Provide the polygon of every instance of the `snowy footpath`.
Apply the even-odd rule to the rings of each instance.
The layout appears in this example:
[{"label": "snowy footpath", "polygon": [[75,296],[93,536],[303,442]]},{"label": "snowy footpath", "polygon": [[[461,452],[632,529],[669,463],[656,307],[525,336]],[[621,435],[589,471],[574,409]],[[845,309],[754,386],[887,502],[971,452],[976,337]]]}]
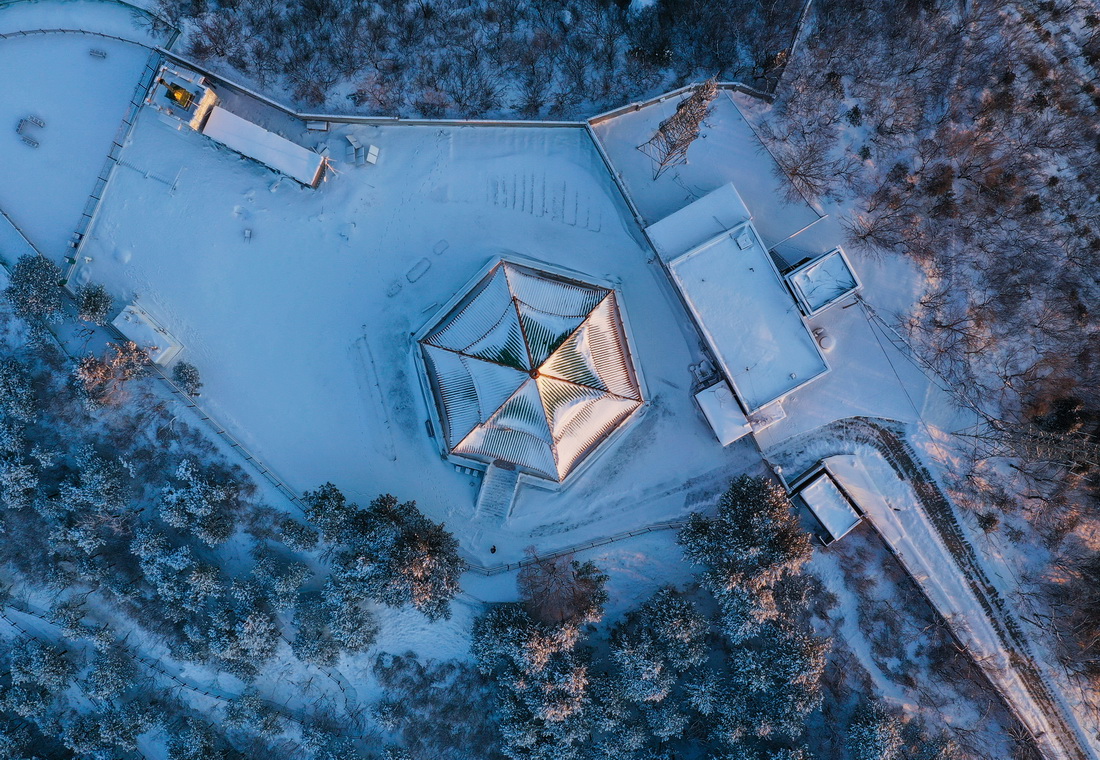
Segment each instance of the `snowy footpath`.
[{"label": "snowy footpath", "polygon": [[1035,738],[1044,756],[1053,760],[1087,760],[1095,749],[1089,739],[1094,728],[1081,724],[1081,715],[1066,703],[1066,688],[1035,653],[1014,615],[987,574],[954,517],[952,508],[929,471],[920,462],[898,425],[884,420],[848,419],[796,437],[765,454],[790,480],[822,460],[865,513],[868,520],[886,541],[959,640]]}]

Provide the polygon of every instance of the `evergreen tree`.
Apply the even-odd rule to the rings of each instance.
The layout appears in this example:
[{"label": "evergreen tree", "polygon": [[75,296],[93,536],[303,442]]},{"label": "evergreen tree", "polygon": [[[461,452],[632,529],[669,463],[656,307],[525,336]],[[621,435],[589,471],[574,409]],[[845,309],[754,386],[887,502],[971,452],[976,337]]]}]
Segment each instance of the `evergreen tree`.
[{"label": "evergreen tree", "polygon": [[301,749],[309,753],[310,760],[352,760],[358,757],[355,750],[354,742],[349,739],[338,736],[317,726],[309,725],[303,727],[302,734]]},{"label": "evergreen tree", "polygon": [[735,480],[719,502],[717,515],[711,519],[695,512],[678,538],[688,559],[707,567],[703,577],[704,585],[716,595],[725,616],[725,631],[735,643],[751,635],[759,624],[777,615],[773,589],[780,579],[799,570],[812,554],[808,535],[802,530],[783,490],[767,478],[754,478],[743,475]]},{"label": "evergreen tree", "polygon": [[[333,578],[343,594],[353,597],[359,595],[390,606],[410,605],[432,620],[450,617],[450,601],[459,590],[458,580],[465,566],[457,551],[457,542],[442,524],[433,523],[417,510],[414,502],[399,503],[392,495],[377,497],[365,510],[349,504],[349,514],[344,518],[337,518],[338,525],[322,523],[322,533],[327,537],[335,535],[342,539],[342,545],[333,557]],[[343,498],[326,498],[342,510]]]},{"label": "evergreen tree", "polygon": [[849,727],[845,741],[851,760],[900,760],[903,745],[902,732],[902,725],[899,719],[888,712],[877,702],[870,702],[863,705],[857,710]]},{"label": "evergreen tree", "polygon": [[184,392],[191,396],[198,396],[203,384],[198,369],[193,365],[188,362],[182,360],[177,362],[173,368],[172,378],[176,385],[180,387]]},{"label": "evergreen tree", "polygon": [[138,559],[141,570],[160,604],[160,614],[170,620],[179,622],[188,619],[191,614],[202,610],[206,603],[222,591],[222,586],[217,569],[197,563],[187,546],[176,547],[172,545],[165,535],[149,527],[137,528],[130,549]]},{"label": "evergreen tree", "polygon": [[339,489],[331,483],[326,483],[315,491],[305,492],[302,498],[306,505],[306,512],[308,520],[319,529],[324,540],[329,543],[343,543],[346,537],[345,532],[349,529],[353,517],[358,510],[357,506],[349,502]]},{"label": "evergreen tree", "polygon": [[50,707],[57,696],[68,687],[75,675],[76,668],[65,651],[54,645],[27,638],[14,643],[8,655],[11,684],[0,693],[0,707],[26,718],[31,718],[41,715]]},{"label": "evergreen tree", "polygon": [[288,611],[294,608],[299,591],[303,584],[314,575],[309,566],[301,562],[281,560],[275,554],[261,546],[252,552],[256,562],[253,568],[252,575],[263,587],[274,609],[280,612]]},{"label": "evergreen tree", "polygon": [[13,357],[0,357],[0,414],[9,416],[21,422],[30,422],[34,420],[37,412],[37,401],[35,397],[28,368],[21,362]]},{"label": "evergreen tree", "polygon": [[62,277],[61,269],[43,256],[28,254],[18,259],[11,271],[9,286],[3,294],[12,304],[15,314],[29,322],[43,321],[52,322],[61,321],[62,295],[60,284]]},{"label": "evergreen tree", "polygon": [[132,655],[122,646],[112,646],[96,653],[91,668],[82,685],[86,694],[96,700],[105,701],[117,698],[135,683],[138,673]]},{"label": "evergreen tree", "polygon": [[17,426],[14,421],[0,417],[0,504],[9,509],[17,510],[35,505],[38,501],[39,474],[36,466],[26,458],[25,451],[27,447],[21,426]]},{"label": "evergreen tree", "polygon": [[352,653],[364,651],[372,645],[377,635],[378,626],[372,614],[356,602],[343,594],[329,582],[323,592],[310,591],[299,594],[294,614],[294,623],[298,630],[291,646],[296,656],[303,661],[323,666],[330,666],[335,664],[341,652],[346,651]]},{"label": "evergreen tree", "polygon": [[194,461],[186,460],[179,465],[175,474],[176,482],[163,488],[160,495],[160,516],[168,524],[178,529],[190,531],[209,546],[215,546],[225,541],[231,536],[235,526],[235,514],[241,507],[241,489],[239,484],[230,478],[209,468],[201,469]]},{"label": "evergreen tree", "polygon": [[44,749],[34,735],[28,726],[18,724],[8,716],[0,715],[0,760],[39,760],[38,752]]},{"label": "evergreen tree", "polygon": [[957,743],[944,734],[930,738],[924,738],[919,744],[918,748],[912,756],[912,760],[963,760],[966,756]]},{"label": "evergreen tree", "polygon": [[824,672],[828,642],[804,632],[771,623],[761,627],[759,634],[752,642],[736,646],[730,658],[731,669],[729,680],[722,691],[723,697],[717,713],[719,736],[728,743],[735,743],[747,737],[776,740],[793,740],[802,733],[806,717],[822,703],[821,678]]},{"label": "evergreen tree", "polygon": [[113,299],[101,284],[89,283],[80,286],[77,291],[76,298],[79,318],[100,326],[105,325],[113,305]]},{"label": "evergreen tree", "polygon": [[133,752],[137,747],[136,741],[138,736],[151,728],[154,722],[152,712],[144,706],[134,702],[121,707],[110,706],[90,712],[71,712],[61,721],[62,739],[67,748],[90,760],[115,760],[123,753]]},{"label": "evergreen tree", "polygon": [[535,620],[520,605],[502,605],[492,609],[475,623],[473,651],[480,669],[494,678],[501,687],[500,727],[504,743],[502,750],[508,758],[577,759],[590,740],[587,709],[589,679],[587,657],[575,648],[579,638],[579,629],[574,624],[552,625]]},{"label": "evergreen tree", "polygon": [[610,655],[618,667],[617,682],[624,698],[636,703],[659,703],[666,698],[683,672],[702,663],[706,655],[707,623],[691,602],[677,593],[675,589],[667,587],[660,590],[638,609],[631,612],[621,624],[614,629],[610,638]]},{"label": "evergreen tree", "polygon": [[168,755],[168,760],[225,760],[226,755],[220,747],[218,739],[212,727],[208,724],[196,718],[187,718],[179,729],[170,732],[167,743]]},{"label": "evergreen tree", "polygon": [[107,459],[98,455],[89,445],[79,450],[74,459],[75,469],[71,476],[61,483],[55,496],[42,502],[42,513],[49,519],[51,527],[50,541],[59,549],[93,555],[109,542],[129,533],[133,516],[129,489],[130,475],[117,459]]},{"label": "evergreen tree", "polygon": [[283,733],[285,729],[285,720],[270,704],[259,697],[255,692],[250,690],[226,704],[224,724],[229,727],[247,729],[260,736],[267,738],[273,738]]},{"label": "evergreen tree", "polygon": [[287,516],[279,522],[278,529],[281,539],[286,546],[294,551],[303,552],[313,551],[317,546],[319,537],[318,531]]},{"label": "evergreen tree", "polygon": [[214,605],[205,626],[189,625],[184,628],[192,645],[195,659],[213,658],[220,666],[244,680],[252,680],[263,665],[270,660],[278,644],[280,631],[275,615],[260,585],[255,582],[233,581],[227,593],[221,596]]},{"label": "evergreen tree", "polygon": [[322,666],[333,666],[338,659],[341,650],[328,629],[329,614],[327,605],[319,592],[307,592],[300,594],[294,613],[294,622],[297,632],[291,644],[292,652],[302,661]]}]

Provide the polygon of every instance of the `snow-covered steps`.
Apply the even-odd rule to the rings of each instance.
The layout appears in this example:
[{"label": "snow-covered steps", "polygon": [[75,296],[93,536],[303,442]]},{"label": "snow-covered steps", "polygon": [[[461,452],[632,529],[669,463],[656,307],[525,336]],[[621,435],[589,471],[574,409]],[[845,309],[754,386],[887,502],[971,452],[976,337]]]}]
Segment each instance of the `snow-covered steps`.
[{"label": "snow-covered steps", "polygon": [[512,464],[501,460],[488,465],[477,499],[475,516],[478,521],[502,524],[510,514],[518,483],[518,473]]}]

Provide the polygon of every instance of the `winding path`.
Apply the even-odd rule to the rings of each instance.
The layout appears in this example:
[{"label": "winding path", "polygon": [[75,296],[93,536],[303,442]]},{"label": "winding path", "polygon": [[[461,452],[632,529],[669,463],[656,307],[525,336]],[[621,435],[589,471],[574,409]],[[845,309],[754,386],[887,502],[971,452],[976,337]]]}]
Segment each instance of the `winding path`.
[{"label": "winding path", "polygon": [[[869,418],[847,418],[794,437],[766,453],[769,460],[791,474],[808,471],[820,460],[833,456],[878,453],[901,483],[866,482],[857,499],[872,526],[885,540],[971,655],[1032,735],[1042,754],[1049,760],[1090,760],[1094,757],[1087,734],[1021,628],[1019,621],[986,571],[958,521],[951,504],[905,437],[905,426],[889,420]],[[860,488],[859,478],[841,473],[844,484]]]}]

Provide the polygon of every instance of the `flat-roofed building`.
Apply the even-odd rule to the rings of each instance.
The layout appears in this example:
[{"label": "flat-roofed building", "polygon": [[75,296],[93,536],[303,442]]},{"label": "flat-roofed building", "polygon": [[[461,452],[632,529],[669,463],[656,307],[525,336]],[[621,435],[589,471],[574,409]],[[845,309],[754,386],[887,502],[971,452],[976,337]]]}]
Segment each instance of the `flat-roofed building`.
[{"label": "flat-roofed building", "polygon": [[750,415],[828,372],[829,367],[775,263],[749,217],[749,213],[733,185],[725,185],[646,229],[698,328],[730,385]]},{"label": "flat-roofed building", "polygon": [[255,160],[309,187],[316,187],[322,179],[327,162],[323,156],[216,105],[212,110],[202,131],[206,135],[248,158]]},{"label": "flat-roofed building", "polygon": [[146,352],[152,362],[159,365],[166,365],[182,351],[183,345],[149,313],[135,304],[130,304],[112,321],[112,325],[120,331],[124,336]]}]

